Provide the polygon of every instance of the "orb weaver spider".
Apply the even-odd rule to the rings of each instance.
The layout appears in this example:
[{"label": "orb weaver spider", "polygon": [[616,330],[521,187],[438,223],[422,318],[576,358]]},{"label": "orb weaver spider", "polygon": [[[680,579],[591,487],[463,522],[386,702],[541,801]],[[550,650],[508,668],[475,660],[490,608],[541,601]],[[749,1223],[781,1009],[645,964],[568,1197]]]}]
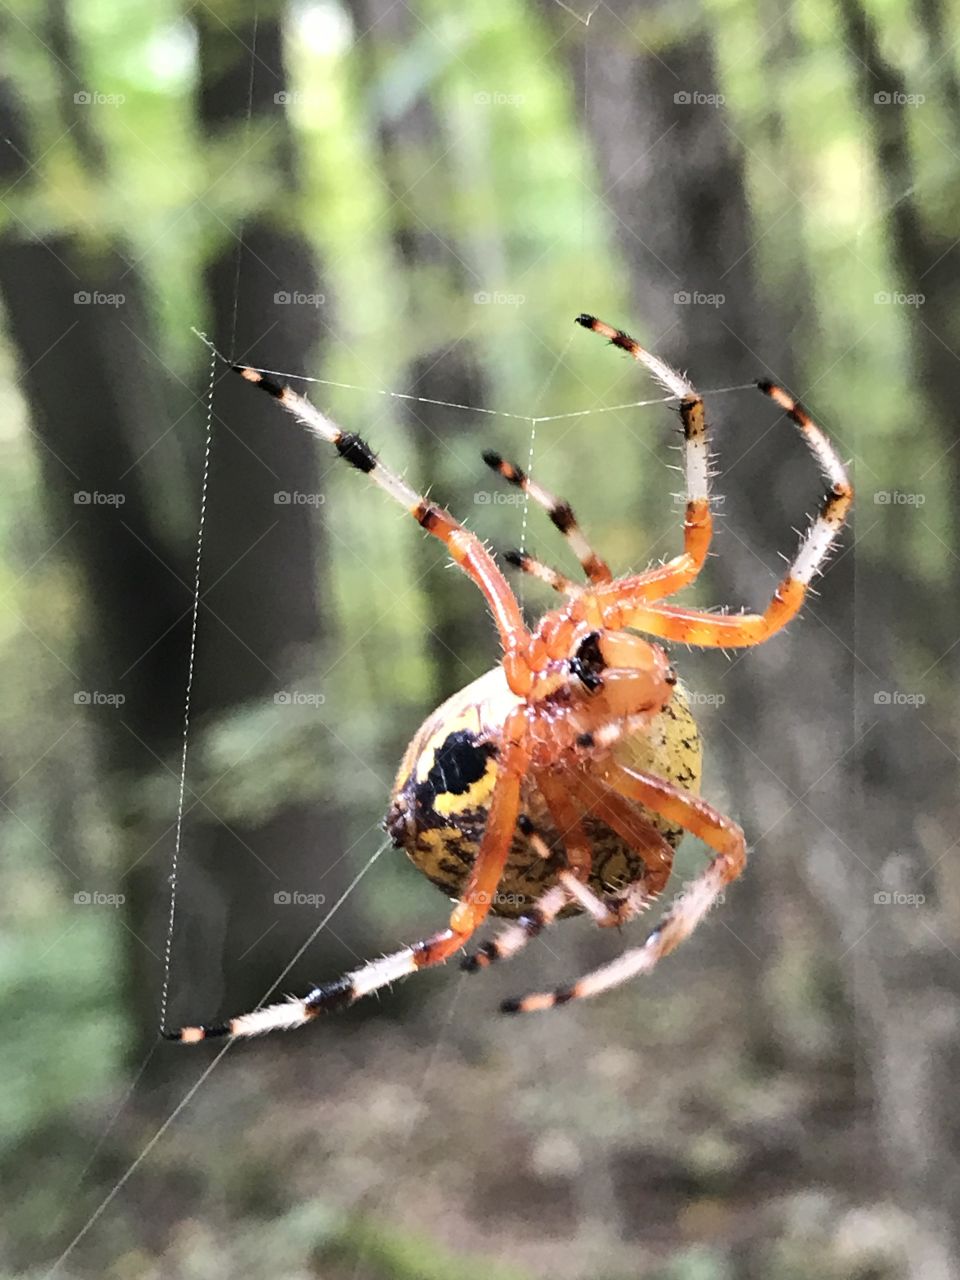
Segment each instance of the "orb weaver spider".
[{"label": "orb weaver spider", "polygon": [[687,379],[620,330],[585,314],[576,321],[634,357],[678,400],[684,438],[686,500],[682,554],[644,572],[617,578],[587,543],[571,507],[494,453],[484,453],[486,464],[544,508],[581,563],[588,583],[581,586],[527,553],[509,552],[508,562],[548,584],[565,600],[529,630],[505,578],[481,539],[383,465],[363,439],[336,426],[307,400],[255,368],[233,366],[240,376],[271,394],[291,414],[405,507],[479,588],[492,612],[502,648],[502,662],[442,705],[417,732],[399,768],[386,824],[395,844],[456,902],[446,928],[298,997],[235,1017],[223,1024],[181,1028],[169,1037],[189,1044],[213,1036],[245,1037],[304,1024],[419,970],[442,963],[463,949],[490,912],[511,919],[505,929],[462,961],[471,972],[508,957],[562,915],[586,912],[601,926],[621,925],[663,892],[682,833],[694,833],[713,851],[713,858],[642,942],[568,986],[503,1002],[504,1012],[530,1012],[604,992],[649,971],[691,933],[746,864],[746,842],[740,826],[698,797],[701,751],[695,723],[665,648],[634,633],[702,647],[748,647],[764,642],[795,616],[844,521],[853,496],[843,465],[823,431],[785,390],[770,381],[757,384],[798,427],[828,481],[827,496],[763,613],[730,615],[663,603],[699,575],[711,541],[708,434],[702,397]]}]

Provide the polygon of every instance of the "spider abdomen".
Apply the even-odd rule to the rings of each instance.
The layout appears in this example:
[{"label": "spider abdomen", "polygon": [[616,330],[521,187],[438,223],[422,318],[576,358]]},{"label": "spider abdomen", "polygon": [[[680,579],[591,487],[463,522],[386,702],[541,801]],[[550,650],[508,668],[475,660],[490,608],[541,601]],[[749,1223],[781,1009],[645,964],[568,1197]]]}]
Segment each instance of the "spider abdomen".
[{"label": "spider abdomen", "polygon": [[[502,667],[498,666],[457,693],[430,715],[412,739],[396,776],[386,826],[394,842],[435,885],[452,898],[460,897],[475,860],[486,823],[498,768],[496,742],[507,716],[520,702],[507,686]],[[632,767],[652,772],[692,792],[700,790],[701,748],[697,728],[681,685],[676,685],[665,708],[653,716],[644,731],[624,738],[612,749],[615,757]],[[557,856],[544,860],[519,828],[514,836],[507,863],[490,910],[500,917],[522,916],[553,883],[563,862],[563,841],[533,780],[527,777],[522,785],[521,828],[530,824]],[[645,872],[641,855],[600,819],[588,814],[581,820],[594,854],[589,884],[598,893],[610,892],[633,882]],[[636,805],[638,812],[676,848],[683,832],[663,818]],[[580,908],[571,904],[565,913],[575,914]]]}]

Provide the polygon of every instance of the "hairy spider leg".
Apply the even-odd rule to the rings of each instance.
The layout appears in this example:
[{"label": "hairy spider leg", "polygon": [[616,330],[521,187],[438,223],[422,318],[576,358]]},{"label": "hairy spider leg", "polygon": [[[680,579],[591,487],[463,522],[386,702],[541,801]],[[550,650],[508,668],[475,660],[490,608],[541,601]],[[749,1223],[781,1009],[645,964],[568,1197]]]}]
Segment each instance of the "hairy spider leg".
[{"label": "hairy spider leg", "polygon": [[569,900],[575,903],[601,926],[616,923],[616,919],[605,902],[589,887],[588,882],[592,868],[592,848],[576,805],[571,799],[568,780],[548,771],[534,774],[534,780],[544,799],[553,824],[564,844],[566,863],[557,873],[558,881],[566,888]]},{"label": "hairy spider leg", "polygon": [[592,852],[590,842],[581,824],[579,813],[569,797],[566,779],[551,771],[543,770],[534,774],[534,782],[546,803],[555,827],[563,841],[567,866],[584,885],[589,878],[592,865]]},{"label": "hairy spider leg", "polygon": [[409,512],[425,530],[444,544],[455,562],[477,585],[493,612],[505,657],[505,670],[513,691],[522,695],[529,686],[529,671],[522,655],[529,638],[517,601],[506,580],[482,541],[462,525],[446,510],[422,497],[400,477],[381,462],[367,443],[358,435],[344,431],[305,398],[267,375],[247,366],[232,366],[241,377],[264,390],[311,432],[334,446],[340,456],[371,479]]},{"label": "hairy spider leg", "polygon": [[614,790],[698,836],[716,852],[712,860],[674,904],[640,947],[634,948],[568,986],[549,992],[533,993],[503,1002],[501,1010],[508,1013],[541,1011],[572,1000],[593,996],[652,970],[660,959],[681,943],[704,918],[729,883],[740,875],[746,863],[746,844],[741,828],[706,802],[659,777],[608,760],[600,768],[600,777]]},{"label": "hairy spider leg", "polygon": [[649,604],[644,589],[633,590],[629,579],[598,587],[572,603],[570,612],[599,627],[630,627],[666,639],[703,647],[749,647],[763,642],[787,624],[800,610],[815,572],[820,570],[844,523],[854,495],[844,467],[828,437],[810,417],[804,408],[778,385],[766,381],[758,383],[759,388],[779,405],[799,428],[803,438],[817,460],[829,485],[821,507],[801,541],[791,566],[762,614],[727,615],[667,604]]},{"label": "hairy spider leg", "polygon": [[499,454],[488,450],[483,453],[484,462],[509,483],[518,488],[547,511],[550,520],[566,539],[590,581],[596,583],[609,583],[612,579],[612,573],[608,565],[592,548],[583,533],[570,503],[553,495],[516,465],[503,459]]},{"label": "hairy spider leg", "polygon": [[[613,894],[614,901],[623,901],[624,907],[615,910],[618,916],[616,923],[621,924],[661,894],[670,878],[674,857],[674,847],[644,817],[637,808],[616,791],[605,785],[594,775],[587,775],[574,786],[574,794],[585,810],[600,819],[644,858],[645,876]],[[639,890],[639,905],[634,904]]]},{"label": "hairy spider leg", "polygon": [[578,596],[584,588],[556,569],[531,554],[519,549],[509,549],[502,553],[505,561],[513,566],[545,583],[559,594],[570,596]]},{"label": "hairy spider leg", "polygon": [[683,533],[684,551],[662,565],[621,580],[645,599],[652,600],[670,595],[694,581],[700,572],[706,559],[712,536],[712,518],[710,508],[710,461],[708,429],[702,396],[685,376],[657,356],[641,347],[630,335],[590,315],[582,314],[575,320],[578,324],[603,337],[646,367],[666,390],[678,397],[684,437],[684,468],[686,499]]}]

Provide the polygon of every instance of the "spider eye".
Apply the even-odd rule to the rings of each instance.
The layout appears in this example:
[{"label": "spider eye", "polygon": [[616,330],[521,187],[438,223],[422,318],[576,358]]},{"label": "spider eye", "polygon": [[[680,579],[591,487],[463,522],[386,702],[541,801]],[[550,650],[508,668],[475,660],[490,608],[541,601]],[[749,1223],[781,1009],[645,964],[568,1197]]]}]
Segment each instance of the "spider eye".
[{"label": "spider eye", "polygon": [[607,667],[599,647],[600,632],[591,632],[580,644],[575,655],[570,661],[570,670],[573,675],[579,678],[585,687],[592,692],[602,685],[602,671]]}]

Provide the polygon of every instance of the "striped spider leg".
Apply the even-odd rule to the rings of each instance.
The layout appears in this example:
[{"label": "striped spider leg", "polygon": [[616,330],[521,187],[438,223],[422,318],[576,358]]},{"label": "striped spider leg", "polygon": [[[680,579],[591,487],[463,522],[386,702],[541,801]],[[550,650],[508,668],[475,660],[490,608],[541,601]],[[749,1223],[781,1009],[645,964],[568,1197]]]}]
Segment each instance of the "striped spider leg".
[{"label": "striped spider leg", "polygon": [[503,1012],[537,1012],[577,999],[596,995],[653,969],[657,962],[683,941],[706,916],[726,887],[741,874],[746,862],[746,843],[742,829],[707,803],[663,779],[609,761],[599,769],[602,780],[617,793],[676,821],[714,850],[714,858],[665,915],[641,946],[627,950],[608,964],[565,987],[504,1001],[501,1006]]},{"label": "striped spider leg", "polygon": [[642,583],[632,589],[629,579],[601,586],[594,592],[598,619],[606,626],[637,628],[647,634],[700,647],[750,647],[764,642],[787,624],[801,609],[813,577],[822,567],[844,523],[853,500],[853,490],[841,460],[826,434],[811,418],[803,406],[778,385],[766,380],[758,382],[758,388],[772,399],[796,425],[829,484],[821,508],[800,543],[792,563],[763,614],[719,614],[675,605],[655,603]]},{"label": "striped spider leg", "polygon": [[[684,437],[684,471],[686,491],[683,552],[669,561],[641,573],[618,579],[615,585],[622,591],[632,590],[645,600],[656,600],[672,594],[696,580],[705,562],[712,537],[709,484],[710,472],[709,437],[702,396],[685,376],[644,348],[629,335],[592,316],[581,313],[576,323],[603,337],[648,369],[663,388],[678,398]],[[568,540],[591,583],[611,583],[612,575],[605,562],[593,552],[583,535],[569,503],[557,499],[521,469],[489,451],[483,454],[487,465],[546,509],[552,522]],[[572,595],[583,589],[562,574],[526,552],[514,550],[505,555],[507,562],[547,583],[558,593]]]}]

